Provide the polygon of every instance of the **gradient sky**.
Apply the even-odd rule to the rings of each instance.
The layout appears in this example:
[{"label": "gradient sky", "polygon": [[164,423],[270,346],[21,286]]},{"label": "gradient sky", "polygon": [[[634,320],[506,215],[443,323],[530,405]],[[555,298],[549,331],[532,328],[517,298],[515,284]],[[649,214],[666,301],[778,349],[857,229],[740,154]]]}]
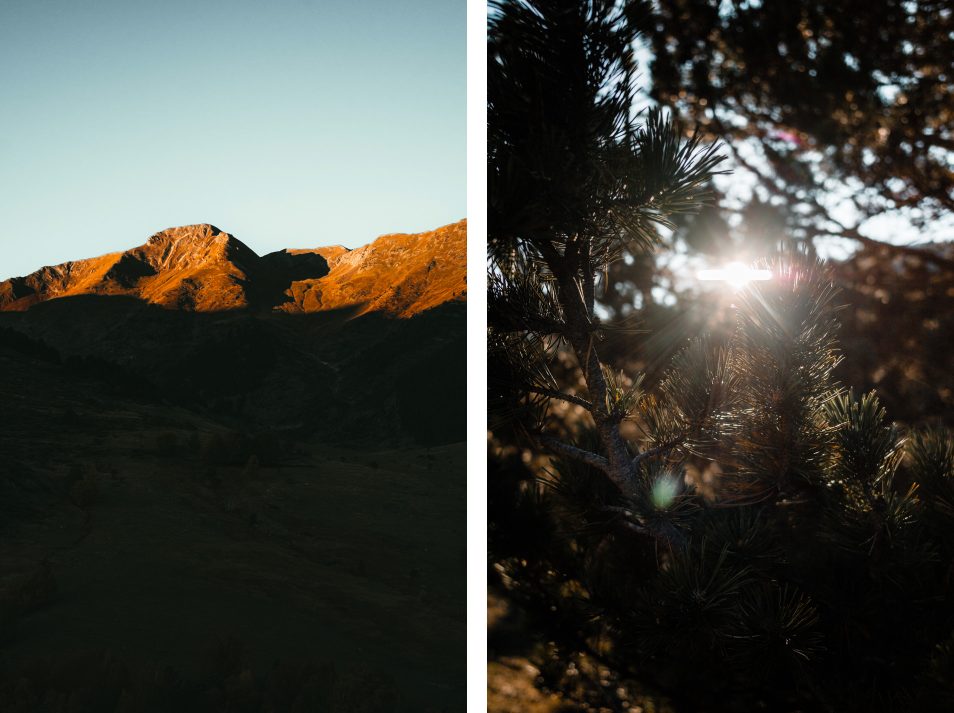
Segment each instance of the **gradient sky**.
[{"label": "gradient sky", "polygon": [[466,216],[466,0],[286,0],[174,1],[0,0],[0,278],[29,273],[41,266],[133,247],[165,227],[206,222],[232,233],[260,254],[282,248],[342,244],[355,248],[384,233],[426,231]]}]

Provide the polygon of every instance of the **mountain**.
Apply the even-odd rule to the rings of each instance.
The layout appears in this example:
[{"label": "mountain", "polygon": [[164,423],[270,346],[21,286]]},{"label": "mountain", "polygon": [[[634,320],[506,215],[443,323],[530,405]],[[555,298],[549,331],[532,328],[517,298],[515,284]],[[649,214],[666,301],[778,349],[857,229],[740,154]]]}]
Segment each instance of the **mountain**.
[{"label": "mountain", "polygon": [[132,296],[164,307],[200,311],[212,311],[249,306],[247,283],[259,270],[261,259],[250,249],[233,236],[210,225],[204,224],[167,229],[154,235],[144,245],[122,252],[45,267],[25,277],[15,278],[0,283],[0,310],[20,310],[50,299],[87,294]]},{"label": "mountain", "polygon": [[89,366],[122,391],[173,404],[219,422],[249,429],[279,429],[329,441],[389,444],[463,441],[466,357],[465,298],[466,221],[425,233],[387,235],[355,251],[339,246],[284,250],[260,256],[232,235],[208,224],[168,229],[153,236],[142,246],[92,259],[72,261],[0,283],[0,330],[19,333],[54,350],[63,362]]},{"label": "mountain", "polygon": [[352,251],[324,252],[331,271],[326,276],[293,282],[290,289],[291,301],[281,305],[281,309],[292,312],[357,307],[361,313],[377,311],[408,317],[447,302],[464,299],[466,292],[466,222],[462,221],[430,232],[416,235],[396,234],[382,236],[371,244]]},{"label": "mountain", "polygon": [[132,250],[64,263],[0,283],[0,684],[0,710],[33,710],[48,703],[56,710],[164,709],[433,711],[462,709],[465,689],[466,513],[466,226],[463,222],[418,235],[387,235],[356,251],[339,246],[292,248],[260,256],[232,235],[207,224],[166,229]]},{"label": "mountain", "polygon": [[466,220],[425,233],[384,235],[369,245],[351,251],[339,245],[307,249],[288,249],[260,256],[234,236],[208,224],[170,228],[151,236],[144,245],[122,252],[45,267],[29,275],[0,282],[0,311],[21,311],[48,300],[81,295],[126,296],[168,309],[196,312],[213,312],[242,309],[272,309],[293,314],[349,308],[356,314],[380,311],[393,316],[409,317],[447,302],[466,299]]}]

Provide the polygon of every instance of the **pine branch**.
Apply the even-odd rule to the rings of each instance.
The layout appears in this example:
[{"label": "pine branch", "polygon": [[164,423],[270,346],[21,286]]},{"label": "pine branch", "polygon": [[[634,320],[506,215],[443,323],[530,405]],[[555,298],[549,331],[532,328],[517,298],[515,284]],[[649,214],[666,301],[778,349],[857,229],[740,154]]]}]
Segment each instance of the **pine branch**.
[{"label": "pine branch", "polygon": [[837,229],[827,229],[823,232],[829,235],[853,240],[867,247],[887,249],[892,252],[912,256],[937,265],[948,270],[954,270],[954,260],[925,249],[906,245],[897,245],[865,236],[856,228],[850,228],[826,214],[826,219],[835,225]]},{"label": "pine branch", "polygon": [[636,522],[632,518],[636,515],[632,509],[616,506],[604,506],[602,509],[603,512],[610,514],[617,518],[627,528],[639,534],[648,535],[655,535],[650,529]]},{"label": "pine branch", "polygon": [[632,467],[635,469],[643,462],[649,459],[667,452],[680,445],[686,438],[686,434],[683,433],[667,442],[643,452],[637,455],[632,461]]},{"label": "pine branch", "polygon": [[578,335],[570,341],[583,371],[587,387],[591,394],[594,406],[591,412],[601,441],[608,454],[606,472],[622,492],[629,492],[635,480],[635,471],[629,463],[629,451],[619,429],[618,419],[607,411],[607,387],[603,367],[594,344],[592,334],[586,334],[585,337]]},{"label": "pine branch", "polygon": [[[830,212],[815,199],[802,198],[803,202],[807,202],[813,215],[832,224],[835,228],[815,228],[820,232],[835,237],[849,239],[871,248],[881,248],[904,255],[911,255],[949,270],[954,270],[954,260],[921,248],[910,246],[893,244],[864,235],[856,227],[850,228],[831,216]],[[726,146],[737,163],[756,177],[760,185],[776,196],[788,200],[792,199],[793,193],[787,184],[779,185],[775,178],[768,176],[751,162],[744,158],[732,142],[726,142]],[[729,133],[721,121],[716,117],[713,121],[714,127],[725,136]],[[877,216],[872,215],[867,220]]]},{"label": "pine branch", "polygon": [[488,316],[488,323],[497,333],[520,333],[531,331],[540,335],[563,334],[566,330],[566,325],[560,321],[529,313],[522,315],[518,318],[503,314],[501,310],[492,308]]},{"label": "pine branch", "polygon": [[543,445],[559,455],[574,459],[587,464],[600,470],[605,473],[610,474],[610,467],[607,459],[595,453],[564,443],[558,439],[548,436],[541,436],[540,441]]},{"label": "pine branch", "polygon": [[573,404],[577,405],[589,411],[593,411],[593,405],[588,401],[580,397],[555,390],[537,387],[530,387],[526,391],[533,393],[561,400]]}]

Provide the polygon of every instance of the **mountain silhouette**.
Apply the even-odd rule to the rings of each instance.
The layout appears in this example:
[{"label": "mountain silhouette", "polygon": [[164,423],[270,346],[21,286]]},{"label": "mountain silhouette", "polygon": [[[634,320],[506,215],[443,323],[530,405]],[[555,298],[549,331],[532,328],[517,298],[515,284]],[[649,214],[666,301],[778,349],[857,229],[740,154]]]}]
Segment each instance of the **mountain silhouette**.
[{"label": "mountain silhouette", "polygon": [[156,233],[143,245],[125,251],[45,267],[29,275],[0,282],[0,311],[23,311],[41,302],[80,295],[128,296],[163,308],[195,312],[210,312],[247,309],[270,309],[296,314],[350,308],[357,314],[380,311],[398,317],[409,317],[449,301],[462,301],[466,294],[466,220],[421,234],[384,235],[369,245],[351,251],[341,246],[283,250],[260,256],[234,236],[208,223],[172,228]]}]

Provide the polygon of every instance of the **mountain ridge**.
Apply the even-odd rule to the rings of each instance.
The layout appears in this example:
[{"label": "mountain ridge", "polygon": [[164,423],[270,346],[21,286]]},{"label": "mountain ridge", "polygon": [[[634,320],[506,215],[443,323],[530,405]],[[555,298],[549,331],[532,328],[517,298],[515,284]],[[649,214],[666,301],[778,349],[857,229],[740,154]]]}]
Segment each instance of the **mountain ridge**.
[{"label": "mountain ridge", "polygon": [[28,275],[0,281],[0,311],[24,311],[41,302],[77,295],[111,295],[132,297],[169,309],[199,312],[212,312],[251,308],[296,313],[350,308],[357,314],[380,311],[395,317],[409,317],[449,301],[466,301],[466,219],[427,232],[414,234],[387,234],[353,251],[339,245],[310,248],[288,248],[260,256],[239,239],[209,223],[169,228],[150,236],[145,244],[123,251],[44,267]]}]

